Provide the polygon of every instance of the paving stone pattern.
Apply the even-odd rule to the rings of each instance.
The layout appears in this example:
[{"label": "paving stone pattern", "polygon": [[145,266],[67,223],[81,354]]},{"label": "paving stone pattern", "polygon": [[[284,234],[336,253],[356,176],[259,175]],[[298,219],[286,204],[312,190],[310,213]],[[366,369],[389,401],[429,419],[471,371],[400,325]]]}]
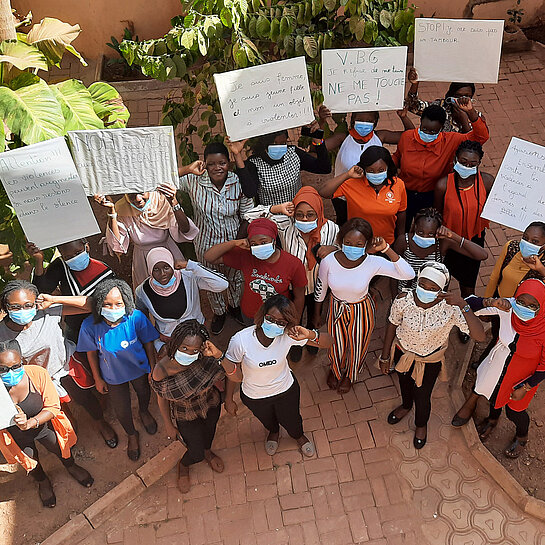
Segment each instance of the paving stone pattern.
[{"label": "paving stone pattern", "polygon": [[[317,457],[303,460],[293,440],[283,436],[278,453],[267,457],[263,445],[265,430],[243,406],[236,420],[224,414],[220,422],[214,448],[224,459],[226,467],[224,474],[214,474],[204,462],[191,469],[192,490],[184,496],[175,487],[174,469],[81,543],[85,544],[168,545],[252,545],[297,544],[440,545],[545,545],[545,524],[523,514],[473,458],[465,445],[461,432],[449,426],[453,410],[448,397],[447,383],[439,383],[435,391],[427,446],[417,453],[412,445],[414,423],[411,416],[395,427],[386,424],[386,414],[399,403],[396,381],[380,374],[374,365],[384,328],[376,329],[366,369],[351,392],[342,396],[326,388],[327,361],[324,355],[311,360],[307,354],[294,368],[301,385],[301,402],[305,431],[316,443]],[[532,52],[505,56],[502,62],[499,85],[478,86],[478,108],[485,113],[493,136],[485,146],[486,154],[483,169],[495,173],[512,135],[542,143],[545,132],[545,70]],[[478,291],[483,289],[502,245],[515,233],[494,224],[486,235],[492,256],[482,265]],[[444,94],[445,85],[421,84],[421,96],[433,98]],[[382,308],[378,323],[384,323],[386,309]]]}]

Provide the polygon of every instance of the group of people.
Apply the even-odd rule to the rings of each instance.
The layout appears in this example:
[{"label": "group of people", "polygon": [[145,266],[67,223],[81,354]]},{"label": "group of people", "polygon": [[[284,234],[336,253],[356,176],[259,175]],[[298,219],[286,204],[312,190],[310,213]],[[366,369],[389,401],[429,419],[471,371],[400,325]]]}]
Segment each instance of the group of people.
[{"label": "group of people", "polygon": [[[139,418],[147,434],[156,434],[159,425],[148,410],[153,390],[169,437],[178,437],[188,448],[178,464],[178,486],[184,493],[191,488],[190,466],[205,460],[216,473],[224,470],[224,462],[211,448],[222,404],[230,415],[238,413],[233,394],[240,383],[240,399],[268,431],[264,447],[269,456],[277,451],[281,425],[306,457],[315,455],[314,443],[305,435],[299,405],[300,387],[288,363],[301,360],[304,348],[311,357],[321,348],[328,349],[330,368],[326,384],[342,395],[348,393],[364,366],[375,323],[376,293],[392,298],[379,364],[382,372],[397,374],[403,403],[388,415],[388,422],[395,425],[415,407],[414,447],[420,450],[426,443],[433,387],[442,369],[451,329],[456,325],[462,340],[486,338],[480,316],[491,316],[493,337],[479,367],[475,391],[452,420],[457,427],[469,421],[480,395],[490,400],[490,416],[478,427],[484,440],[497,423],[503,405],[517,432],[506,451],[507,456],[518,456],[526,444],[529,421],[526,409],[545,373],[545,264],[545,223],[531,223],[520,240],[508,242],[494,270],[484,299],[474,295],[480,263],[488,257],[484,244],[487,222],[480,216],[494,179],[479,169],[489,128],[473,104],[474,84],[451,83],[445,98],[428,104],[417,98],[417,75],[411,70],[407,108],[421,118],[417,129],[404,111],[399,113],[404,131],[378,130],[379,112],[352,113],[346,131],[313,141],[308,151],[289,144],[287,130],[263,136],[248,144],[244,142],[211,143],[205,147],[203,160],[181,167],[178,187],[160,183],[155,191],[125,195],[115,202],[108,196],[96,195],[94,200],[108,212],[104,248],[121,259],[132,244],[132,287],[104,263],[90,257],[88,241],[78,240],[58,246],[58,256],[45,269],[43,252],[30,242],[27,249],[35,264],[31,281],[11,280],[0,294],[0,376],[18,410],[13,425],[0,431],[0,449],[9,462],[20,462],[37,482],[42,505],[52,507],[56,502],[53,486],[39,462],[37,441],[59,457],[70,474],[84,487],[92,486],[93,477],[75,462],[70,451],[76,440],[72,401],[84,407],[109,449],[120,443],[115,429],[104,419],[103,396],[107,398],[127,438],[127,456],[136,462],[140,456],[140,442],[131,407],[131,386],[137,396]],[[228,317],[240,324],[223,352],[212,339],[223,330]],[[337,151],[334,175],[322,184],[301,185],[301,171],[327,175],[332,171],[332,152]],[[206,291],[212,315],[208,332],[199,292]],[[197,260],[186,259],[178,246],[182,242],[193,242]],[[194,211],[190,219],[179,202],[180,192],[187,193]],[[336,220],[326,218],[323,199],[332,199]],[[325,129],[330,112],[322,105],[316,124]],[[461,296],[448,291],[451,276],[459,280]],[[382,144],[398,145],[393,156]],[[378,282],[380,276],[390,277],[391,283]]]}]

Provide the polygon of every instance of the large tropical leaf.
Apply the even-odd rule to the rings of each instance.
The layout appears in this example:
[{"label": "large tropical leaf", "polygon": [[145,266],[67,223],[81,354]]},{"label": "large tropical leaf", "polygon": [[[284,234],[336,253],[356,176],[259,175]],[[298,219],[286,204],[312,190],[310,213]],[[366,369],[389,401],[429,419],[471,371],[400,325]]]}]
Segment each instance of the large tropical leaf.
[{"label": "large tropical leaf", "polygon": [[60,62],[65,51],[69,52],[76,56],[85,67],[87,64],[80,54],[70,43],[77,38],[81,30],[79,25],[71,25],[54,18],[45,18],[39,23],[34,25],[27,35],[27,41],[37,47],[45,56],[51,65],[59,66]]},{"label": "large tropical leaf", "polygon": [[94,110],[98,117],[103,121],[106,128],[122,128],[126,127],[130,114],[117,90],[112,86],[104,82],[95,82],[89,86],[88,90],[92,97]]},{"label": "large tropical leaf", "polygon": [[7,87],[0,87],[0,115],[11,132],[17,135],[27,145],[63,135],[65,122],[60,104],[47,84],[42,80],[38,83],[14,90]]},{"label": "large tropical leaf", "polygon": [[92,98],[90,93],[81,81],[72,79],[50,86],[61,106],[63,115],[65,119],[65,131],[93,129],[104,129],[104,124],[94,111]]},{"label": "large tropical leaf", "polygon": [[4,41],[0,43],[0,63],[8,63],[14,66],[20,70],[25,70],[31,68],[35,68],[44,70],[48,70],[47,59],[39,49],[31,45],[26,44],[19,41],[11,40],[9,41]]}]

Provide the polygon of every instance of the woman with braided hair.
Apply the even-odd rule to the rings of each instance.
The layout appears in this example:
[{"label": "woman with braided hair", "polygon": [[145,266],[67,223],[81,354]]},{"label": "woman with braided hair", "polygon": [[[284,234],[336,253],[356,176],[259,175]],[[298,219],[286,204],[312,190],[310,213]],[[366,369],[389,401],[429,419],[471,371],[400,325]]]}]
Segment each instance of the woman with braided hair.
[{"label": "woman with braided hair", "polygon": [[[461,237],[460,248],[469,240],[484,248],[485,230],[489,223],[481,215],[488,195],[494,182],[494,176],[479,171],[479,167],[484,154],[481,144],[475,141],[467,140],[460,144],[456,151],[453,172],[438,181],[435,190],[435,207],[443,214],[445,226]],[[455,254],[451,249],[445,256],[445,264],[452,276],[458,280],[462,296],[467,297],[474,293],[477,278],[480,266],[480,261],[468,256]]]},{"label": "woman with braided hair", "polygon": [[[463,241],[461,237],[443,225],[443,216],[436,208],[425,208],[416,213],[410,231],[398,237],[392,247],[396,253],[405,259],[417,273],[426,262],[433,261],[442,263],[447,252],[451,250],[469,258],[480,261],[485,260],[488,256],[487,251],[477,244],[468,240]],[[417,278],[410,280],[402,280],[398,282],[398,291],[408,291],[416,288]]]},{"label": "woman with braided hair", "polygon": [[223,358],[222,352],[210,341],[207,329],[196,320],[192,319],[180,323],[173,332],[166,346],[167,355],[158,362],[151,375],[151,387],[156,392],[160,411],[170,437],[175,437],[179,434],[187,449],[178,465],[177,486],[182,493],[188,492],[190,488],[189,466],[205,459],[213,471],[220,473],[224,470],[224,463],[211,449],[221,409],[221,396],[216,384],[228,374],[231,380],[240,381],[237,366]]}]

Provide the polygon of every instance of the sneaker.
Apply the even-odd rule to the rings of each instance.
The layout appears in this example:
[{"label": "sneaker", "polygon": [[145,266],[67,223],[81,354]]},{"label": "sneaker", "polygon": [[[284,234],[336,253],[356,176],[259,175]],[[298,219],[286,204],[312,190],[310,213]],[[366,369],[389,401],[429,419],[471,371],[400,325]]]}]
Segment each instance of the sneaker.
[{"label": "sneaker", "polygon": [[303,351],[302,348],[304,347],[300,346],[292,346],[289,351],[289,357],[292,362],[295,363],[299,362],[301,360]]},{"label": "sneaker", "polygon": [[218,335],[223,331],[225,323],[226,318],[226,314],[225,313],[221,315],[214,315],[211,326],[211,331],[214,335]]},{"label": "sneaker", "polygon": [[236,307],[232,307],[228,306],[228,312],[238,323],[242,325],[246,325],[246,323],[243,316],[241,311],[240,306]]}]

